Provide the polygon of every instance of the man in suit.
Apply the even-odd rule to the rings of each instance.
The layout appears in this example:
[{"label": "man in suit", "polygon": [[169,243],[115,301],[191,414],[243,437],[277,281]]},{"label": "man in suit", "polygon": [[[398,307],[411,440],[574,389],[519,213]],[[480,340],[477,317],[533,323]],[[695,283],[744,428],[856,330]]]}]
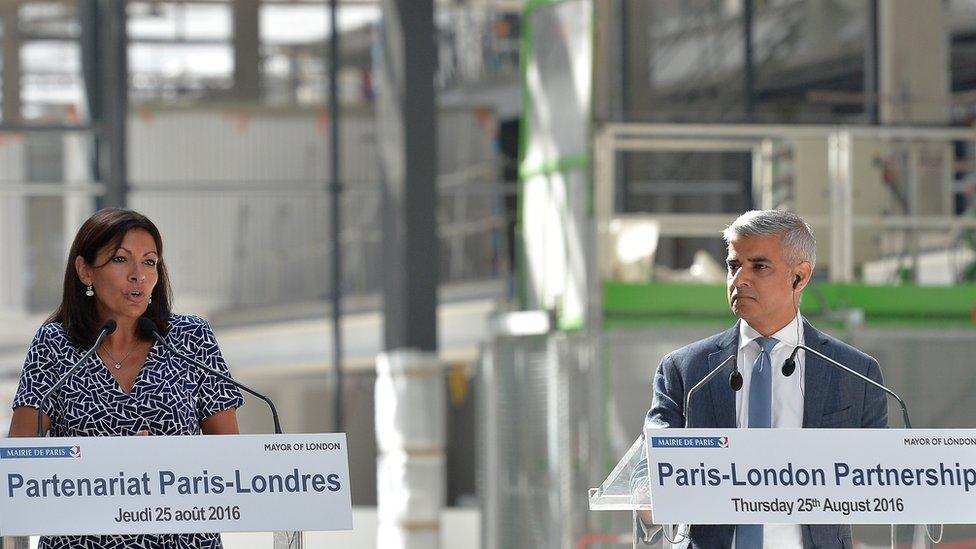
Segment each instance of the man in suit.
[{"label": "man in suit", "polygon": [[[788,378],[780,370],[796,344],[804,344],[880,383],[883,379],[876,359],[818,330],[804,320],[797,310],[801,294],[811,277],[816,260],[815,241],[809,226],[797,214],[772,210],[747,212],[734,221],[722,234],[728,246],[727,265],[727,298],[738,323],[728,330],[672,352],[663,358],[654,375],[652,403],[645,420],[646,428],[684,427],[687,419],[689,427],[856,428],[882,428],[887,426],[887,402],[883,392],[839,371],[814,355],[798,352],[796,372]],[[681,547],[715,549],[839,549],[852,547],[850,526],[840,525],[693,525]],[[731,364],[693,396],[692,417],[685,418],[684,407],[686,392],[726,359],[734,355],[744,381],[740,391],[730,389]],[[653,523],[652,512],[642,512],[637,520],[639,536],[649,543],[648,525]],[[635,480],[646,479],[646,461],[635,475]]]}]

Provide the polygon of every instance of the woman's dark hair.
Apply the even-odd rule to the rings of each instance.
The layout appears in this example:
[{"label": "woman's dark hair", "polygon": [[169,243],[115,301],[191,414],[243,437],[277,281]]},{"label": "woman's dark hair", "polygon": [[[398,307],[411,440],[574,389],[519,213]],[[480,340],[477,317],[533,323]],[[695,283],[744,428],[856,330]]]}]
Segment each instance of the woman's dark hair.
[{"label": "woman's dark hair", "polygon": [[63,325],[72,343],[79,347],[89,347],[94,344],[101,322],[96,311],[95,298],[86,296],[86,287],[79,278],[75,266],[75,258],[81,256],[87,265],[96,267],[95,261],[99,251],[108,248],[116,252],[128,231],[135,229],[145,230],[152,236],[159,256],[157,263],[158,280],[151,294],[152,301],[143,315],[153,320],[162,335],[168,331],[168,322],[171,311],[170,284],[163,256],[162,240],[159,230],[147,217],[135,211],[116,208],[98,210],[82,225],[75,237],[68,256],[64,279],[62,302],[56,311],[47,319],[46,323],[59,322]]}]

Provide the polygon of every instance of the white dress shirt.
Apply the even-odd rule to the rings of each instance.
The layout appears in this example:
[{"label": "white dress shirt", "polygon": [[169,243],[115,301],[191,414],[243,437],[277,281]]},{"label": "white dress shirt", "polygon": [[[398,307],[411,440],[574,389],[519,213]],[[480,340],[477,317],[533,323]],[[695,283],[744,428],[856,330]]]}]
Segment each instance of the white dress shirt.
[{"label": "white dress shirt", "polygon": [[[804,353],[798,354],[796,371],[789,377],[783,376],[781,368],[797,344],[802,344],[804,340],[802,318],[799,314],[790,323],[771,336],[778,341],[770,353],[772,371],[771,428],[801,428],[803,424],[804,406]],[[736,393],[736,427],[748,427],[749,410],[749,393],[752,367],[760,352],[760,346],[755,340],[762,335],[742,320],[740,324],[737,363],[743,378],[743,388]],[[802,535],[800,525],[766,524],[764,528],[764,549],[802,549]]]}]

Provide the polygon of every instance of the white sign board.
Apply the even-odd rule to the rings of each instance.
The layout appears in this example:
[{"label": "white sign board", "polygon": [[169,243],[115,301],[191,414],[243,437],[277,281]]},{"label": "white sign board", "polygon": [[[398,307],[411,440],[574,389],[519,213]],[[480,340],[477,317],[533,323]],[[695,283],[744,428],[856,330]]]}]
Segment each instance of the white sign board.
[{"label": "white sign board", "polygon": [[174,437],[13,438],[0,441],[0,533],[6,536],[53,535],[345,530],[353,529],[345,433],[288,435],[186,436]]},{"label": "white sign board", "polygon": [[650,493],[655,523],[733,524],[781,523],[798,524],[875,524],[976,523],[976,430],[835,429],[649,429],[645,430]]}]

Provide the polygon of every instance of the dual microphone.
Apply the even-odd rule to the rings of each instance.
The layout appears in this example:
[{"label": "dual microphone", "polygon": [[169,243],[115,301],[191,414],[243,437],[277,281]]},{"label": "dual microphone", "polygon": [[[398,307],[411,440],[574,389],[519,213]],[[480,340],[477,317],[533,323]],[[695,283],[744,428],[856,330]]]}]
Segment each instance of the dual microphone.
[{"label": "dual microphone", "polygon": [[[800,349],[806,349],[819,355],[819,354],[801,344],[796,346],[788,359],[784,363],[781,370],[784,377],[790,377],[794,372],[796,368],[796,362],[795,358],[797,353]],[[733,370],[730,375],[729,381],[730,387],[733,391],[740,391],[743,385],[743,379],[735,361],[733,359]],[[859,376],[856,372],[851,372]],[[869,383],[873,381],[868,379]]]},{"label": "dual microphone", "polygon": [[[803,344],[797,344],[788,358],[784,363],[781,370],[784,376],[789,377],[796,371],[796,355],[801,349],[816,356],[836,368],[863,381],[868,384],[876,387],[895,399],[899,403],[902,413],[905,427],[910,429],[911,425],[905,402],[894,392],[885,386],[815,350]],[[689,426],[691,415],[691,397],[706,384],[717,376],[727,363],[732,362],[732,371],[729,377],[729,385],[732,390],[738,392],[743,387],[743,378],[737,367],[735,353],[724,360],[688,391],[685,401],[685,427]]]},{"label": "dual microphone", "polygon": [[[272,401],[266,396],[233,379],[228,375],[216,370],[209,366],[178,350],[159,333],[156,324],[150,319],[146,317],[140,317],[138,321],[138,330],[145,337],[157,341],[165,348],[178,357],[209,374],[229,383],[261,399],[269,405],[272,415],[276,435],[282,433],[278,413]],[[75,373],[90,357],[101,344],[105,337],[113,333],[117,328],[117,321],[109,319],[104,323],[94,344],[40,399],[38,404],[37,437],[44,437],[43,420],[43,412],[44,406],[56,391],[62,387],[69,377]]]}]

